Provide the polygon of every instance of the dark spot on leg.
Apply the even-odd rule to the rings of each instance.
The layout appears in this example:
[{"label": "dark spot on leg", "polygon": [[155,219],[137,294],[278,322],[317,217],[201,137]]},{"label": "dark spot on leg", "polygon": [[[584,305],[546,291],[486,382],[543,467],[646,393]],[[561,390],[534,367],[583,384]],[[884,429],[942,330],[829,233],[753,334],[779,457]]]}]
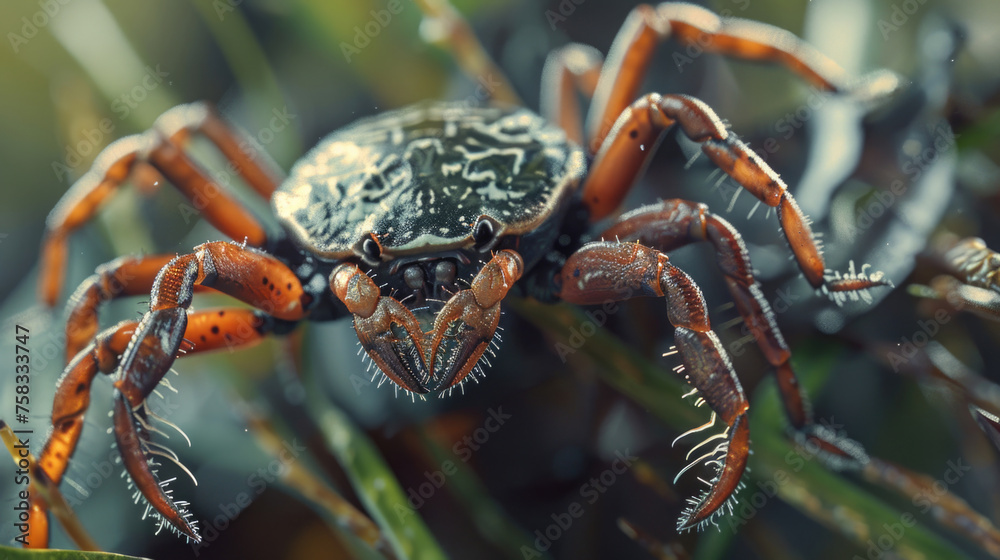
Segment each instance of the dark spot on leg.
[{"label": "dark spot on leg", "polygon": [[229,342],[230,342],[234,339],[233,338],[231,334],[227,332],[224,336],[226,341]]},{"label": "dark spot on leg", "polygon": [[200,337],[202,342],[207,342],[207,339],[205,335],[201,335]]},{"label": "dark spot on leg", "polygon": [[275,287],[276,286],[272,283],[269,285],[269,289],[272,291],[274,291]]},{"label": "dark spot on leg", "polygon": [[263,285],[267,285],[269,282],[268,278],[266,277],[267,276],[263,277]]},{"label": "dark spot on leg", "polygon": [[574,277],[578,277],[580,274],[580,268],[579,270],[578,268],[574,270],[573,275]]},{"label": "dark spot on leg", "polygon": [[630,139],[631,138],[633,139],[637,138],[638,134],[638,130],[634,129],[629,132]]},{"label": "dark spot on leg", "polygon": [[218,316],[219,314],[219,318],[220,317],[224,316],[225,311],[219,311]]},{"label": "dark spot on leg", "polygon": [[292,288],[292,284],[290,282],[286,285],[286,289],[290,291]]},{"label": "dark spot on leg", "polygon": [[213,325],[211,328],[211,332],[214,334],[218,334],[220,331],[219,327],[217,325]]},{"label": "dark spot on leg", "polygon": [[280,289],[279,289],[274,293],[278,296],[282,295],[280,294],[282,293]]},{"label": "dark spot on leg", "polygon": [[86,390],[86,385],[87,384],[80,382],[76,388],[76,393],[78,394]]}]

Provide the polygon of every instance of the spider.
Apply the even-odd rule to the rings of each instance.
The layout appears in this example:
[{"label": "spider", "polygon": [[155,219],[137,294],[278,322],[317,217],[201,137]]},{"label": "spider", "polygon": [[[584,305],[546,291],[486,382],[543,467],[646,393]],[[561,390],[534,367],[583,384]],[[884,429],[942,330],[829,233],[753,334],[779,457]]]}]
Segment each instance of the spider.
[{"label": "spider", "polygon": [[[681,531],[703,526],[731,506],[749,455],[748,401],[727,355],[713,331],[701,290],[665,253],[701,241],[712,245],[735,305],[776,373],[788,420],[801,437],[818,444],[832,463],[856,464],[865,458],[855,443],[814,424],[790,363],[791,354],[753,272],[746,247],[736,229],[701,203],[669,199],[613,217],[653,154],[662,134],[676,125],[713,163],[777,214],[795,260],[810,285],[837,298],[887,284],[879,274],[828,272],[808,222],[780,177],[724,126],[713,110],[693,96],[638,92],[657,43],[671,37],[726,55],[781,63],[819,89],[870,98],[884,95],[897,84],[888,72],[851,81],[832,61],[788,32],[763,24],[721,17],[691,4],[665,3],[634,8],[605,60],[592,48],[572,43],[550,54],[544,72],[541,116],[513,104],[506,85],[487,108],[440,102],[424,103],[361,120],[328,136],[297,163],[286,178],[242,148],[240,136],[207,104],[195,103],[171,109],[146,133],[121,139],[106,148],[49,215],[43,245],[40,300],[52,307],[61,294],[69,235],[93,217],[99,206],[137,173],[153,169],[201,208],[204,218],[233,241],[206,242],[187,254],[119,258],[103,265],[75,291],[69,305],[65,372],[58,385],[52,415],[53,429],[39,457],[40,470],[54,483],[60,483],[80,438],[92,383],[99,372],[113,375],[113,432],[127,473],[159,523],[196,542],[201,537],[185,501],[175,501],[154,472],[155,460],[177,457],[151,439],[156,418],[144,404],[179,355],[250,346],[269,336],[288,336],[300,322],[351,318],[364,353],[386,378],[412,398],[450,391],[482,375],[481,362],[494,348],[502,300],[509,294],[586,305],[644,297],[664,298],[683,367],[677,369],[713,411],[712,420],[689,434],[723,423],[723,432],[703,441],[710,449],[681,472],[703,463],[713,472],[676,524]],[[284,231],[272,233],[184,152],[193,136],[205,137],[229,160],[258,195],[268,200]],[[142,318],[100,331],[97,312],[109,299],[150,294],[149,308]],[[252,306],[188,312],[196,291],[218,291]],[[31,507],[32,547],[48,545],[48,507],[33,496]],[[591,100],[584,127],[575,100],[579,94]]]}]

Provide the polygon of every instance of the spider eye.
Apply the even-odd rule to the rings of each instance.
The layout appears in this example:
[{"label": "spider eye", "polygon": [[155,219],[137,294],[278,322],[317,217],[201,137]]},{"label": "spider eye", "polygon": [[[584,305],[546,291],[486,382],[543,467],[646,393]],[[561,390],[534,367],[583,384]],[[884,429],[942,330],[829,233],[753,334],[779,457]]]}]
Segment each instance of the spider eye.
[{"label": "spider eye", "polygon": [[360,249],[363,256],[366,260],[377,261],[380,259],[382,252],[381,246],[373,234],[370,234],[362,240],[360,244]]},{"label": "spider eye", "polygon": [[476,223],[473,227],[473,238],[476,248],[482,249],[488,245],[494,240],[496,232],[493,222],[490,218],[483,216]]}]

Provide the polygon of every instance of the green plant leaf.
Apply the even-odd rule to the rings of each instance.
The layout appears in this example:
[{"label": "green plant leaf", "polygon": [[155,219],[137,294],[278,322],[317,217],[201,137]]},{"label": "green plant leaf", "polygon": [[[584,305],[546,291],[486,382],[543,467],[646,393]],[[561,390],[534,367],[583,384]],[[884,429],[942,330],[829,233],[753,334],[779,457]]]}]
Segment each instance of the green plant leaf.
[{"label": "green plant leaf", "polygon": [[128,559],[137,560],[141,557],[128,556],[110,553],[61,550],[28,550],[17,548],[13,548],[0,545],[0,556],[5,560],[130,560]]}]

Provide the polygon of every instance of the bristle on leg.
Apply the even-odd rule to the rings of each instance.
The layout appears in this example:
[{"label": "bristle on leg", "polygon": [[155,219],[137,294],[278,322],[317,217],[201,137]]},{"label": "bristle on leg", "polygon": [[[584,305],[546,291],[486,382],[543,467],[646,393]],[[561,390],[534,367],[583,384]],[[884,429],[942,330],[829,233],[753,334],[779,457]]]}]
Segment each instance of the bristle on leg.
[{"label": "bristle on leg", "polygon": [[885,278],[881,271],[869,272],[871,264],[863,264],[860,271],[856,271],[853,259],[849,264],[848,272],[843,274],[838,271],[826,270],[824,276],[824,282],[819,291],[827,296],[840,307],[848,300],[854,301],[863,301],[867,304],[871,304],[873,299],[868,289],[881,286],[893,287],[892,282]]},{"label": "bristle on leg", "polygon": [[145,413],[142,405],[133,409],[122,394],[116,390],[114,398],[114,408],[113,421],[115,437],[129,481],[130,487],[135,487],[138,495],[133,497],[137,503],[140,498],[148,502],[144,517],[151,516],[158,522],[158,531],[166,527],[196,542],[202,541],[197,529],[197,523],[189,520],[191,513],[186,507],[186,502],[177,502],[172,499],[172,491],[165,488],[172,479],[161,481],[155,468],[160,465],[154,460],[154,456],[164,457],[179,465],[191,477],[190,472],[180,464],[176,454],[162,446],[151,441],[149,432],[145,427],[149,423],[139,418]]},{"label": "bristle on leg", "polygon": [[694,529],[701,530],[709,523],[716,523],[717,519],[727,512],[731,512],[736,500],[736,494],[743,487],[742,476],[746,469],[747,450],[749,446],[749,434],[747,414],[741,414],[732,425],[722,434],[717,434],[709,438],[699,446],[710,440],[725,437],[725,441],[719,444],[711,451],[696,459],[678,473],[677,477],[701,462],[715,470],[713,477],[707,480],[698,477],[709,486],[700,495],[687,499],[688,505],[682,512],[677,524],[678,533]]}]

